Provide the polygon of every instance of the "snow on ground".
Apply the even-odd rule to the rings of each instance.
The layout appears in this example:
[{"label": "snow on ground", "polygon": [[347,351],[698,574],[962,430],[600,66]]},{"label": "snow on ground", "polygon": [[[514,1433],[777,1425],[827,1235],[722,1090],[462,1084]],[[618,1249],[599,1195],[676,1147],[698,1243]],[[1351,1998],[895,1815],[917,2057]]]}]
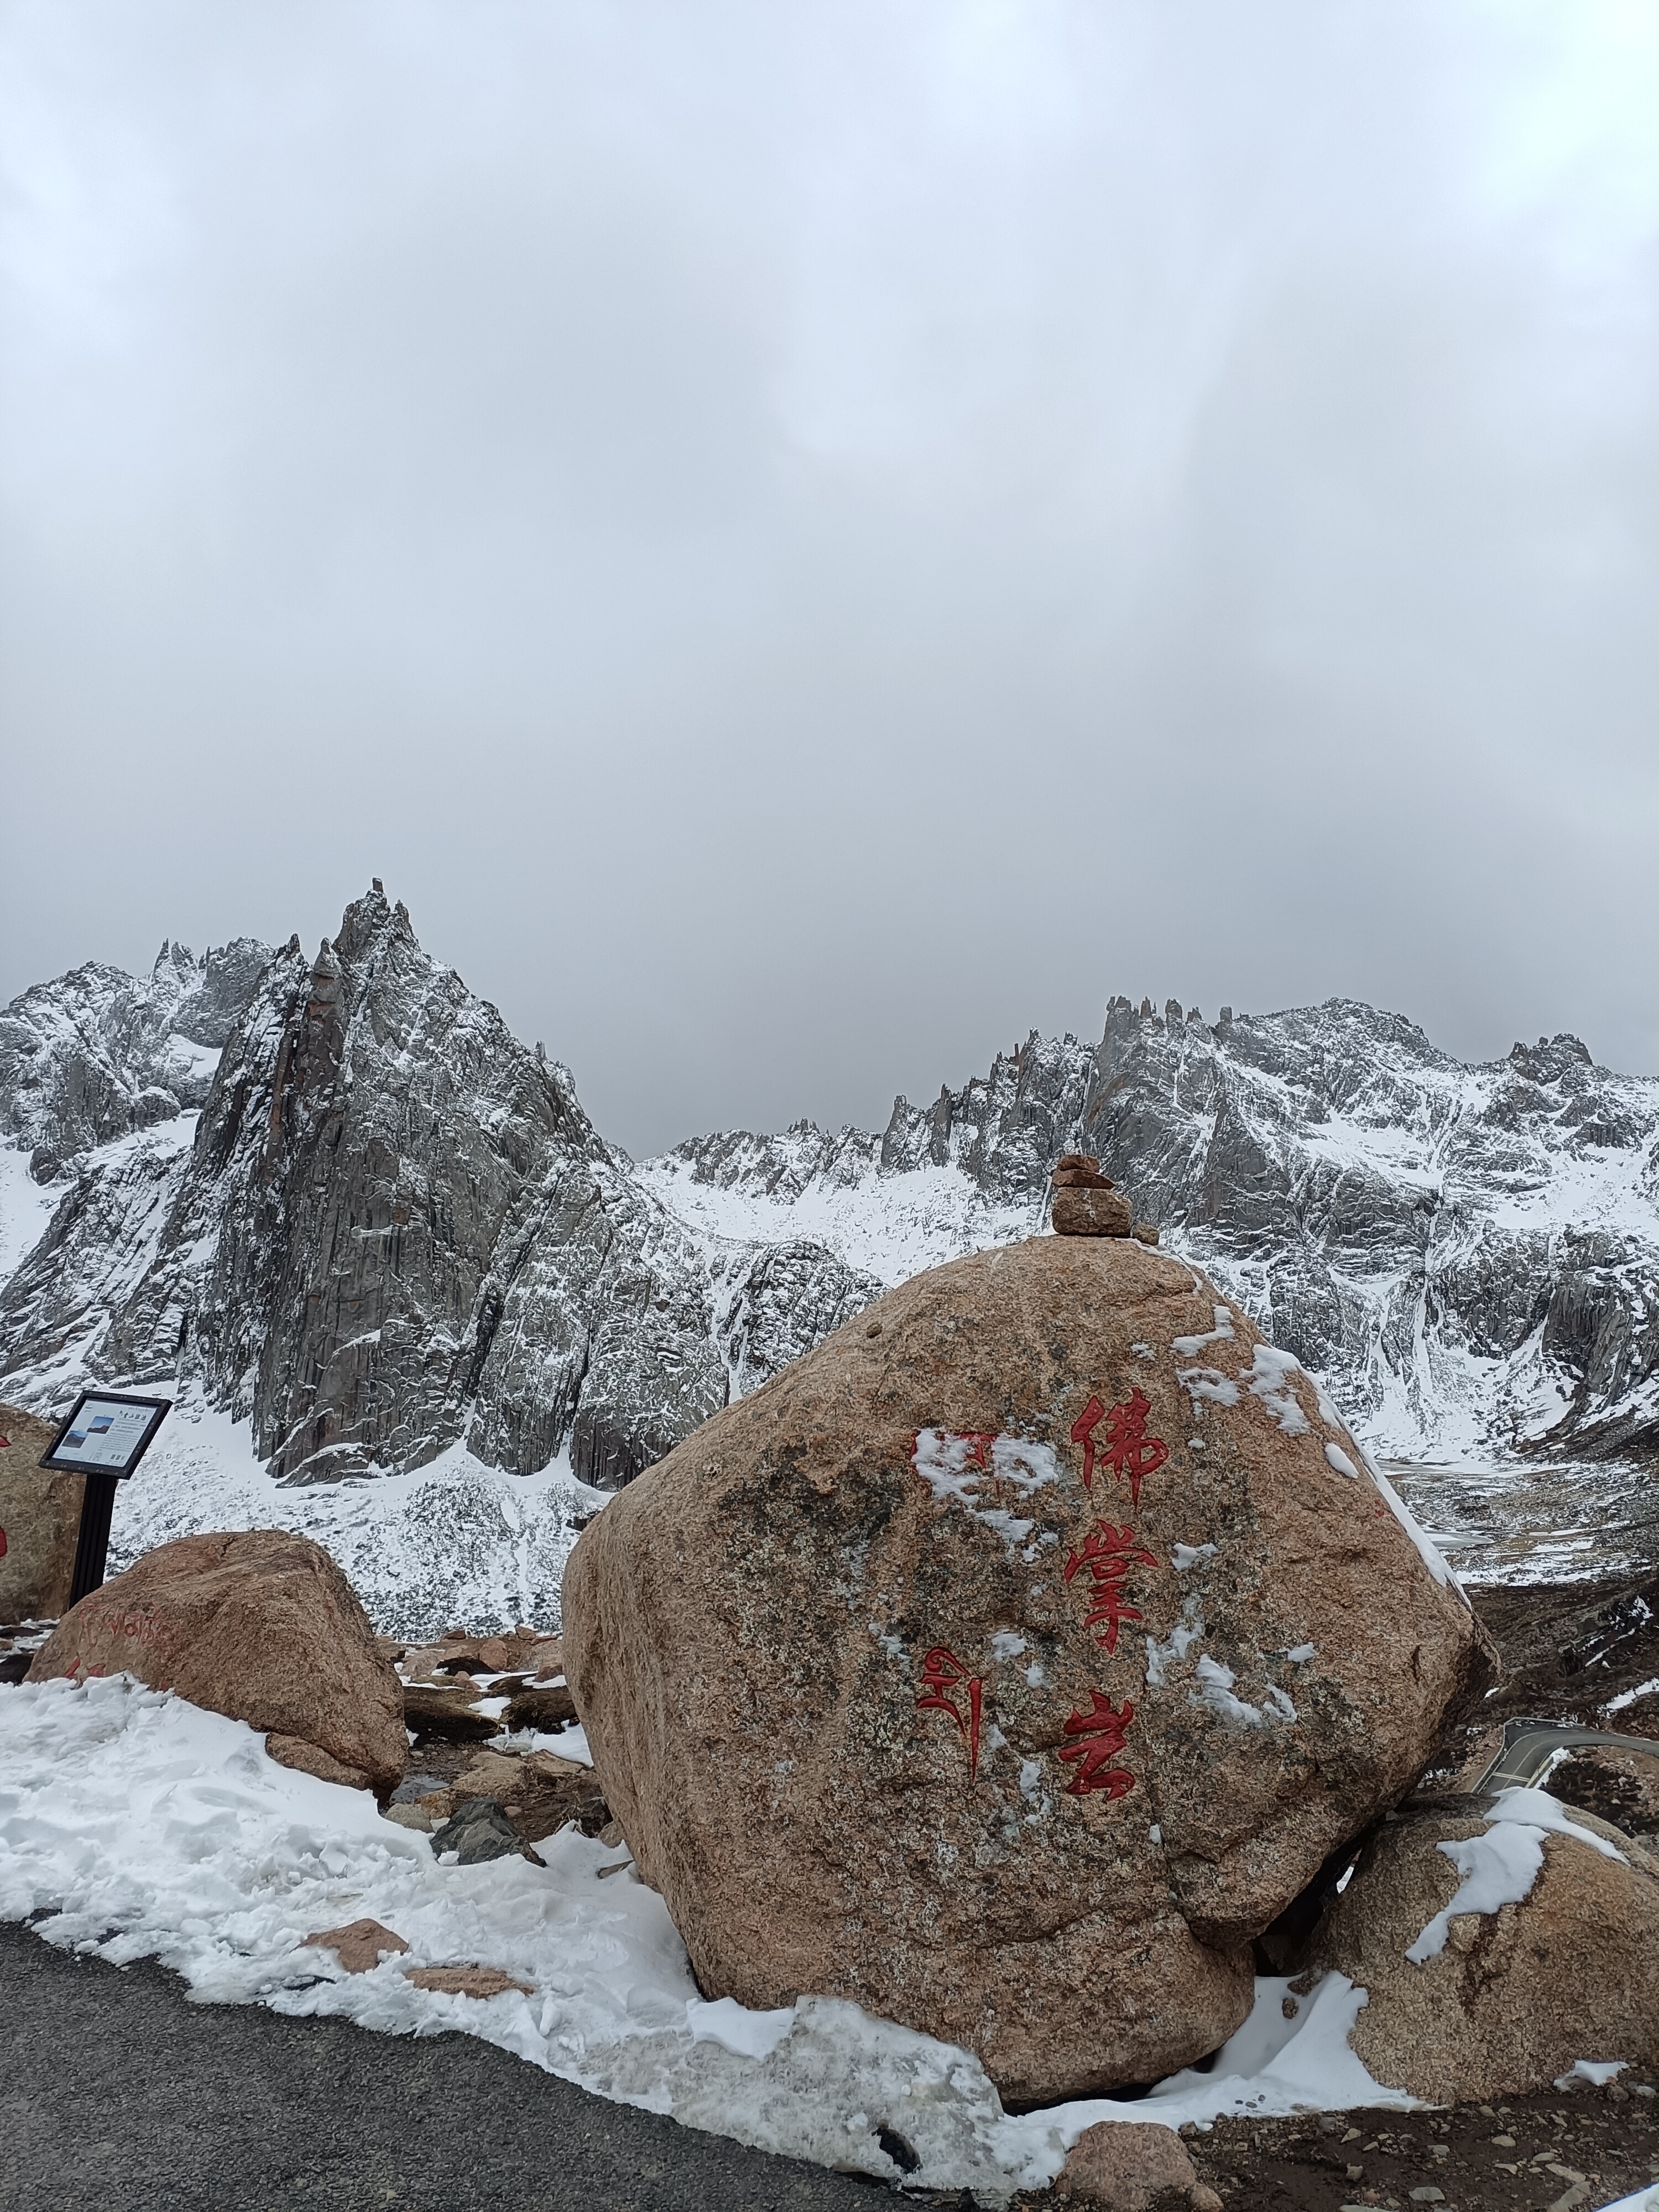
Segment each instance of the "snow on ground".
[{"label": "snow on ground", "polygon": [[1413,1462],[1384,1459],[1384,1471],[1463,1582],[1482,1585],[1571,1582],[1648,1565],[1659,1556],[1659,1489],[1620,1462],[1495,1463],[1489,1459]]},{"label": "snow on ground", "polygon": [[562,1569],[580,1528],[609,1496],[575,1480],[563,1455],[534,1476],[517,1476],[483,1464],[458,1443],[419,1470],[298,1487],[279,1485],[253,1455],[251,1425],[185,1398],[177,1403],[134,1476],[119,1486],[112,1520],[109,1574],[118,1574],[153,1546],[200,1531],[281,1527],[307,1534],[328,1550],[350,1579],[376,1627],[386,1633],[425,1638],[456,1624],[480,1632],[526,1622],[547,1629],[559,1626]]},{"label": "snow on ground", "polygon": [[65,1186],[41,1187],[29,1173],[29,1153],[20,1146],[0,1141],[0,1286],[16,1269],[42,1237],[58,1202],[65,1194]]},{"label": "snow on ground", "polygon": [[[544,1869],[513,1856],[469,1868],[439,1863],[426,1836],[382,1820],[370,1797],[275,1765],[250,1729],[119,1677],[23,1686],[0,1693],[0,1918],[33,1917],[46,1939],[120,1963],[153,1956],[179,1972],[202,2002],[262,2002],[290,2015],[338,2015],[389,2033],[471,2032],[590,2090],[756,2146],[927,2189],[969,2189],[989,2203],[1052,2179],[1081,2130],[1103,2119],[1206,2123],[1217,2115],[1413,2103],[1373,2081],[1345,2040],[1364,1994],[1332,1974],[1285,2021],[1286,1980],[1260,1980],[1255,2011],[1206,2073],[1180,2073],[1139,2100],[1092,2100],[1009,2117],[977,2061],[966,2052],[823,1997],[769,2014],[701,1998],[664,1902],[629,1869],[600,1878],[618,1853],[569,1829],[538,1845]],[[303,1938],[366,1917],[403,1936],[410,1951],[356,1977]],[[481,2002],[415,1989],[408,1966],[471,1963],[503,1967],[532,1987]],[[903,2136],[922,2162],[904,2178],[878,2141],[883,2128]]]},{"label": "snow on ground", "polygon": [[721,1187],[696,1180],[688,1164],[670,1155],[638,1166],[636,1178],[684,1224],[705,1249],[748,1243],[778,1243],[802,1238],[824,1244],[851,1267],[873,1275],[890,1288],[923,1271],[975,1250],[1020,1240],[1040,1231],[1047,1221],[1043,1207],[996,1206],[955,1166],[930,1167],[850,1184],[815,1178],[795,1195]]}]

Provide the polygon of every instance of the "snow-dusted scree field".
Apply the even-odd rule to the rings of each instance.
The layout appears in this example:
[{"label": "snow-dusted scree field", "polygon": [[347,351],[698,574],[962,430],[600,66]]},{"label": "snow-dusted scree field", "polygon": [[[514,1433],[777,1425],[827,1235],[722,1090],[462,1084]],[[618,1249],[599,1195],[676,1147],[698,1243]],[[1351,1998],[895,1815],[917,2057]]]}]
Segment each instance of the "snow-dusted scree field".
[{"label": "snow-dusted scree field", "polygon": [[314,959],[242,941],[199,957],[169,944],[146,979],[94,964],[28,992],[0,1014],[0,1398],[50,1414],[92,1379],[176,1395],[180,1408],[117,1511],[117,1562],[165,1534],[261,1518],[307,1529],[334,1547],[388,1630],[553,1620],[560,1564],[582,1514],[733,1396],[750,1390],[906,1275],[963,1252],[1041,1231],[1048,1166],[1066,1149],[1094,1152],[1173,1248],[1200,1264],[1330,1391],[1467,1575],[1551,1577],[1659,1557],[1654,1486],[1632,1474],[1659,1442],[1659,1083],[1612,1074],[1565,1036],[1471,1068],[1437,1051],[1407,1021],[1349,1001],[1259,1018],[1112,1000],[1099,1044],[1036,1037],[925,1109],[896,1101],[886,1130],[710,1135],[638,1167],[592,1129],[566,1070],[512,1037],[495,1010],[429,957],[376,885]]}]

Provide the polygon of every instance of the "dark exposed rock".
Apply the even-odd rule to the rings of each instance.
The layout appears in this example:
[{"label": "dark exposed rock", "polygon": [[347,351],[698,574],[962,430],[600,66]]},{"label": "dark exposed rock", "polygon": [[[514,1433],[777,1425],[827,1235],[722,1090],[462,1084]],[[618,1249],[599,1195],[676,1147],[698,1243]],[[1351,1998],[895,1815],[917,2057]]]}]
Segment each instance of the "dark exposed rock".
[{"label": "dark exposed rock", "polygon": [[734,1281],[725,1285],[729,1297],[717,1320],[717,1339],[731,1370],[735,1395],[744,1395],[812,1348],[836,1328],[882,1294],[884,1286],[875,1276],[848,1266],[822,1243],[799,1240],[763,1248]]},{"label": "dark exposed rock", "polygon": [[432,1848],[436,1856],[455,1851],[460,1864],[470,1865],[516,1853],[542,1863],[514,1828],[500,1805],[489,1798],[470,1799],[432,1836]]},{"label": "dark exposed rock", "polygon": [[67,1196],[41,1245],[0,1297],[4,1365],[34,1368],[76,1346],[94,1373],[201,1382],[209,1398],[252,1419],[256,1449],[281,1478],[301,1481],[425,1463],[459,1437],[486,1462],[528,1472],[544,1466],[568,1441],[580,1477],[617,1487],[726,1401],[728,1376],[713,1341],[707,1285],[680,1224],[639,1187],[586,1121],[567,1075],[516,1042],[496,1012],[420,951],[404,912],[376,890],[349,908],[337,939],[309,963],[292,946],[271,961],[226,1043],[187,1157],[160,1148],[100,1166]]}]

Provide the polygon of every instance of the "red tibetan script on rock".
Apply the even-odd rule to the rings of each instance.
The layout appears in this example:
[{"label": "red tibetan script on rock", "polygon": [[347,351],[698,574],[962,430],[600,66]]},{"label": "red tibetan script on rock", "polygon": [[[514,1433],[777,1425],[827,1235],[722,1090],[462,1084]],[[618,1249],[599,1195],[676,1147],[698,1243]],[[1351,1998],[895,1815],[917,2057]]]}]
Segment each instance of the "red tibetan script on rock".
[{"label": "red tibetan script on rock", "polygon": [[931,1647],[924,1656],[922,1679],[923,1694],[915,1700],[918,1710],[935,1709],[949,1712],[969,1746],[970,1777],[976,1777],[981,1721],[982,1678],[969,1677],[961,1662],[945,1647]]},{"label": "red tibetan script on rock", "polygon": [[1108,1653],[1115,1653],[1120,1623],[1143,1618],[1138,1609],[1127,1603],[1121,1587],[1132,1560],[1156,1566],[1156,1556],[1137,1543],[1133,1529],[1097,1522],[1067,1560],[1064,1576],[1068,1584],[1081,1571],[1086,1571],[1092,1585],[1093,1601],[1085,1626],[1105,1632],[1096,1638]]},{"label": "red tibetan script on rock", "polygon": [[1134,1710],[1133,1703],[1126,1698],[1120,1712],[1102,1692],[1091,1692],[1092,1709],[1087,1713],[1074,1712],[1065,1723],[1064,1733],[1071,1741],[1060,1746],[1058,1757],[1064,1762],[1076,1764],[1077,1769],[1065,1792],[1077,1797],[1103,1791],[1110,1802],[1127,1795],[1135,1785],[1131,1771],[1111,1763],[1122,1754]]}]

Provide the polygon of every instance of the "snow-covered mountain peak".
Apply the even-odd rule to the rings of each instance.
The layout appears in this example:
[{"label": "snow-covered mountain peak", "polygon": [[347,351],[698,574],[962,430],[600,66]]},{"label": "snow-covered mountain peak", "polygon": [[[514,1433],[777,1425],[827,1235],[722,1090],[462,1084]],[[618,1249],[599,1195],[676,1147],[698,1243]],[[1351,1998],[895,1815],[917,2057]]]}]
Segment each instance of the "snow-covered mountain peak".
[{"label": "snow-covered mountain peak", "polygon": [[420,946],[407,912],[374,884],[313,955],[241,941],[199,957],[169,941],[147,978],[93,963],[25,994],[0,1014],[0,1395],[51,1408],[85,1380],[167,1384],[249,1423],[257,1454],[290,1483],[423,1465],[462,1445],[486,1464],[529,1474],[567,1455],[574,1475],[614,1486],[896,1282],[929,1265],[1043,1229],[1049,1167],[1066,1150],[1095,1152],[1170,1245],[1206,1266],[1384,1449],[1414,1458],[1545,1449],[1563,1455],[1650,1450],[1659,1437],[1659,1084],[1600,1069],[1578,1039],[1558,1035],[1480,1066],[1458,1062],[1406,1018],[1346,999],[1261,1016],[1111,1000],[1097,1043],[1035,1033],[926,1105],[896,1098],[884,1128],[714,1133],[637,1167],[592,1127],[568,1073]]}]

